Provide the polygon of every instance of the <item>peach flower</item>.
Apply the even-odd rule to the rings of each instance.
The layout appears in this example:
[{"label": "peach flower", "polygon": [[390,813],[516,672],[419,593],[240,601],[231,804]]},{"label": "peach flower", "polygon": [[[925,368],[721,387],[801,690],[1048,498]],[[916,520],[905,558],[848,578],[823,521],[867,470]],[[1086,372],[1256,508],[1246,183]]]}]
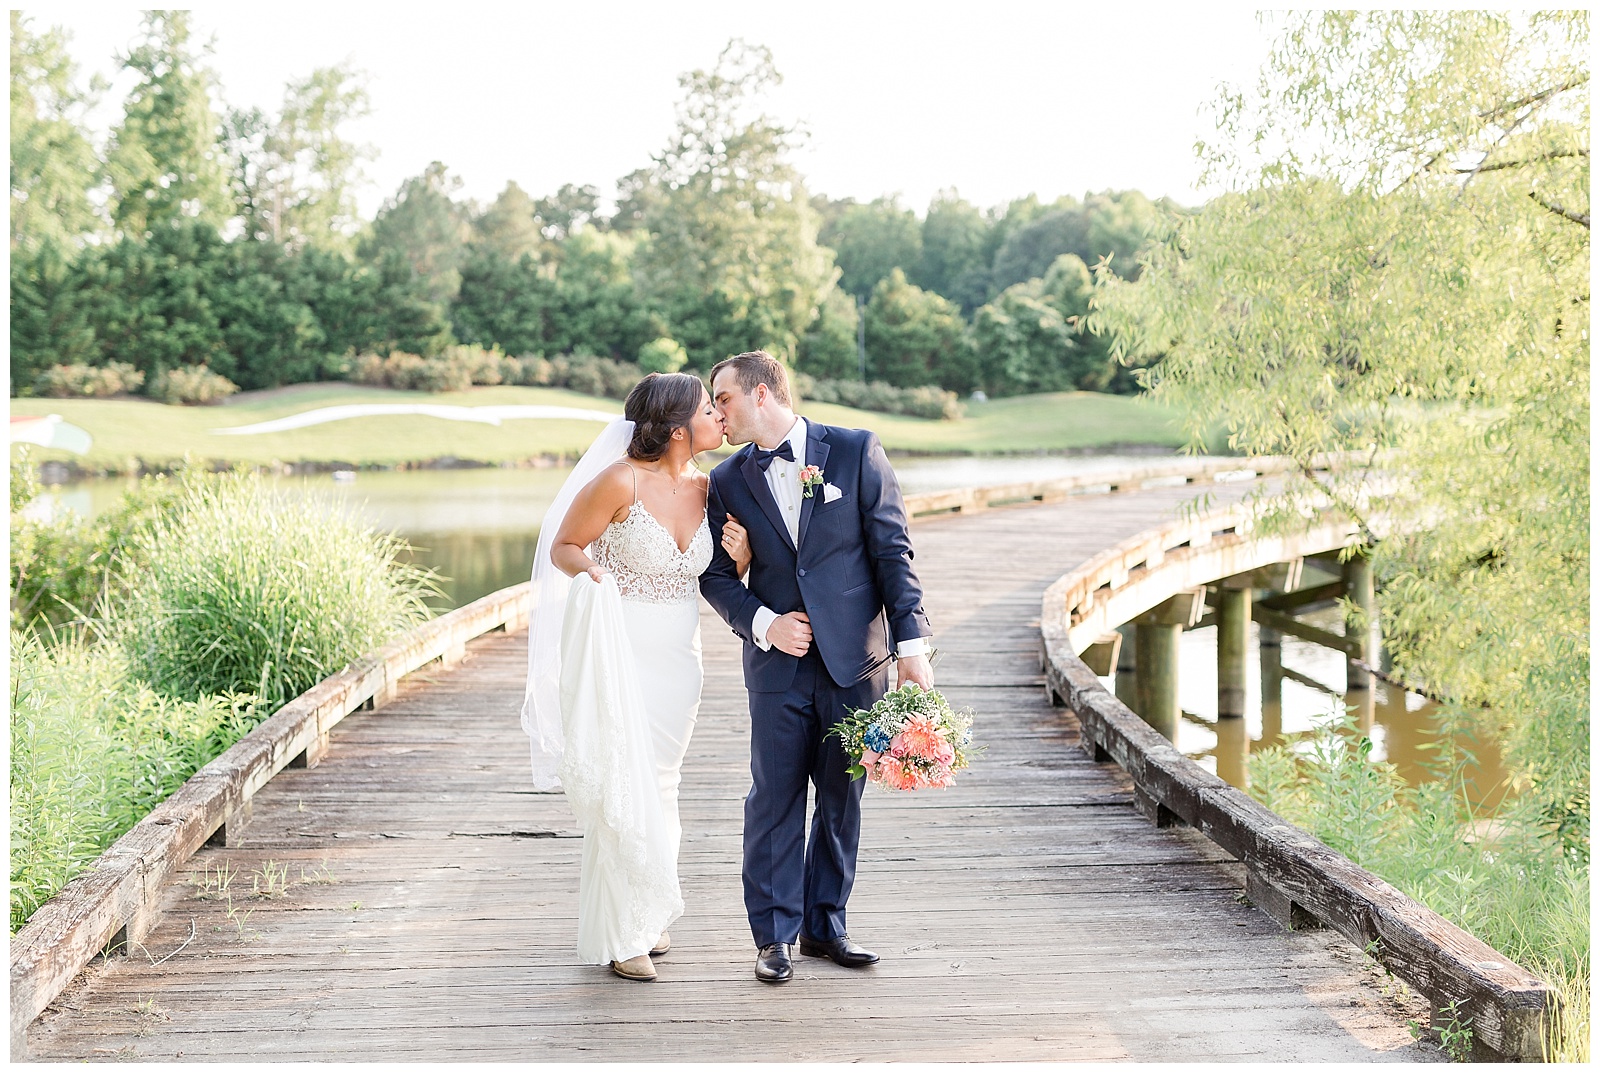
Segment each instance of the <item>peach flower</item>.
[{"label": "peach flower", "polygon": [[897,737],[912,754],[925,758],[934,758],[939,747],[946,744],[940,729],[934,721],[920,717],[913,717]]}]

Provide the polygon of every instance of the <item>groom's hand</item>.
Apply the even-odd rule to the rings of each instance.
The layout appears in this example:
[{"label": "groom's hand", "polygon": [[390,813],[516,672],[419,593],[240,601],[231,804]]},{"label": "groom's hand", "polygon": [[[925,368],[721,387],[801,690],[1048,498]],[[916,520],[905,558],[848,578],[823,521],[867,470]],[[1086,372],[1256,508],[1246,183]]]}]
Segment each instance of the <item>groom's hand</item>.
[{"label": "groom's hand", "polygon": [[803,612],[792,612],[782,615],[773,621],[767,631],[767,640],[769,644],[792,656],[799,657],[804,656],[810,648],[812,640],[812,632],[807,614]]},{"label": "groom's hand", "polygon": [[925,655],[901,657],[897,660],[898,672],[897,688],[903,687],[909,682],[914,682],[925,690],[930,691],[934,688],[931,664],[929,657]]}]

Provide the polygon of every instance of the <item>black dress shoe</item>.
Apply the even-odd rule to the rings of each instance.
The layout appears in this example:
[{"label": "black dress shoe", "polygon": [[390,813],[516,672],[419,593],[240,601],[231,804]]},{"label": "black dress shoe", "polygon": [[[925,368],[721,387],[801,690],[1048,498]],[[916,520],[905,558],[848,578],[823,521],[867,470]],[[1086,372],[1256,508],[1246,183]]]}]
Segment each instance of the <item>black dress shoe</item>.
[{"label": "black dress shoe", "polygon": [[802,935],[799,940],[800,952],[806,956],[817,957],[826,957],[843,967],[854,968],[875,964],[879,959],[878,955],[851,942],[847,935],[824,941],[810,939]]},{"label": "black dress shoe", "polygon": [[759,948],[755,971],[756,978],[766,983],[777,984],[786,982],[792,978],[793,971],[787,945],[782,943],[773,943]]}]

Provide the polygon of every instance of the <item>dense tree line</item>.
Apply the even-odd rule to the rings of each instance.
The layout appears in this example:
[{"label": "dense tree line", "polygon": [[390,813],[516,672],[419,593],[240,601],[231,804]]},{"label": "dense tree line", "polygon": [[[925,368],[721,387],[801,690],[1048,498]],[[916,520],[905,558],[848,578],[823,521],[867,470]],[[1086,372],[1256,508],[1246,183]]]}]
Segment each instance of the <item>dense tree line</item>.
[{"label": "dense tree line", "polygon": [[511,183],[487,206],[459,197],[459,180],[440,162],[404,182],[370,222],[357,219],[354,196],[368,152],[345,133],[369,108],[360,73],[340,65],[289,83],[278,111],[227,110],[184,11],[150,11],[124,65],[137,76],[120,121],[99,147],[84,130],[83,115],[100,89],[81,90],[59,31],[35,32],[22,14],[11,13],[11,390],[35,391],[57,366],[132,365],[149,391],[170,369],[203,367],[247,390],[348,375],[355,355],[402,352],[430,357],[457,343],[496,348],[511,356],[593,355],[656,367],[666,354],[700,370],[729,353],[764,345],[812,377],[1004,394],[1065,389],[1133,390],[1132,375],[1085,326],[1093,265],[1128,279],[1164,208],[1131,191],[1043,202],[1031,196],[985,211],[946,191],[920,216],[889,198],[863,204],[810,195],[790,160],[797,132],[760,110],[764,92],[779,80],[768,50],[733,41],[712,70],[684,74],[676,132],[650,165],[619,180],[613,213],[602,214],[599,190],[571,185],[539,198]]}]

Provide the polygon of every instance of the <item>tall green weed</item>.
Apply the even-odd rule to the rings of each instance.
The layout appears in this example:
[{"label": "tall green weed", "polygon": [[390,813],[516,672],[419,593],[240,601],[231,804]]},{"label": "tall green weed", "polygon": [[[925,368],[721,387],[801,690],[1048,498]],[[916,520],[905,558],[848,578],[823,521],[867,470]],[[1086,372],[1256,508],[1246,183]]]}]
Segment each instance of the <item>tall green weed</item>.
[{"label": "tall green weed", "polygon": [[438,591],[432,573],[402,561],[407,545],[397,537],[376,532],[330,506],[308,505],[270,487],[255,475],[239,474],[225,480],[184,485],[175,510],[136,537],[131,556],[141,564],[115,628],[117,637],[157,691],[187,699],[231,690],[252,692],[271,710],[431,615],[425,600]]},{"label": "tall green weed", "polygon": [[189,777],[287,700],[431,615],[425,600],[437,591],[432,573],[403,562],[404,541],[373,531],[331,508],[308,507],[268,488],[256,475],[185,472],[174,478],[147,478],[98,520],[32,521],[20,511],[38,488],[27,465],[13,468],[10,759],[12,930]]},{"label": "tall green weed", "polygon": [[21,510],[39,491],[31,466],[24,462],[11,465],[10,572],[12,626],[50,633],[62,627],[87,627],[92,620],[113,614],[126,595],[127,581],[142,573],[137,551],[141,537],[182,509],[182,490],[187,485],[218,481],[226,478],[190,468],[176,477],[149,475],[125,492],[115,505],[89,522],[69,512],[48,521],[29,517]]},{"label": "tall green weed", "polygon": [[[1588,854],[1552,833],[1545,808],[1537,799],[1508,798],[1493,815],[1473,816],[1465,802],[1463,773],[1474,762],[1471,754],[1441,746],[1438,780],[1409,788],[1393,764],[1371,760],[1372,743],[1348,721],[1318,729],[1304,753],[1285,745],[1256,753],[1248,763],[1251,795],[1411,897],[1552,982],[1568,1001],[1546,1047],[1551,1059],[1587,1061],[1590,936]],[[1440,736],[1441,743],[1456,740],[1448,731]]]},{"label": "tall green weed", "polygon": [[13,932],[44,902],[195,772],[258,723],[264,713],[247,694],[209,695],[187,702],[163,696],[138,679],[122,649],[73,636],[52,648],[31,632],[11,630],[10,775],[11,869],[10,924]]}]

